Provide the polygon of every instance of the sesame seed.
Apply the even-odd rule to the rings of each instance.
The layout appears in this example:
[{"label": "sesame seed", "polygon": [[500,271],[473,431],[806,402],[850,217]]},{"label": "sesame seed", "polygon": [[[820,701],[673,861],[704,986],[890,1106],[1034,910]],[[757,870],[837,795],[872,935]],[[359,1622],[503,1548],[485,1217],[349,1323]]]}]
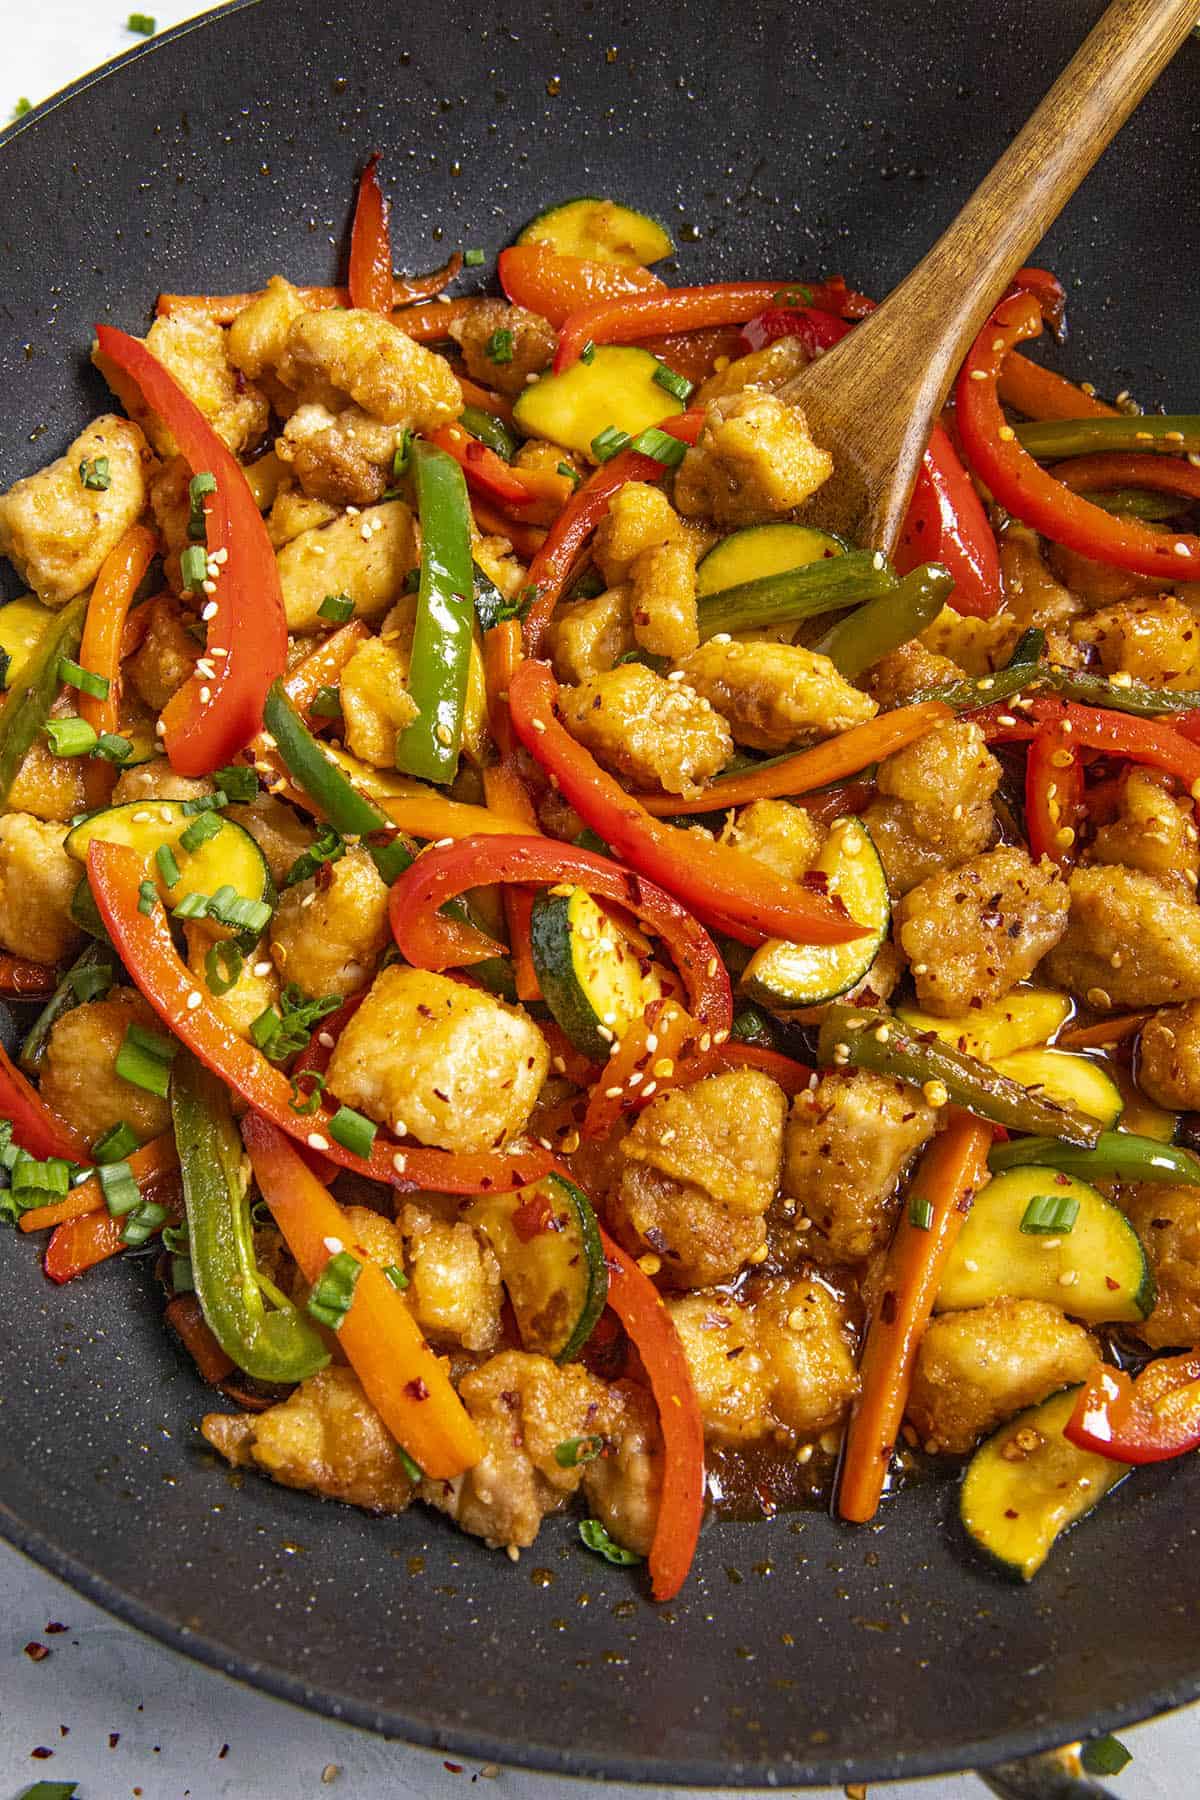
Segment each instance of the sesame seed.
[{"label": "sesame seed", "polygon": [[[257,978],[264,978],[272,972],[273,965],[270,960],[264,960],[254,964],[252,972]],[[332,1038],[329,1043],[332,1044]]]},{"label": "sesame seed", "polygon": [[160,718],[156,721],[155,728],[155,734],[160,737],[165,737],[166,733],[166,728],[163,720]]},{"label": "sesame seed", "polygon": [[657,1083],[652,1080],[645,1084],[642,1091],[642,1097],[647,1098],[656,1091]]},{"label": "sesame seed", "polygon": [[1179,556],[1186,558],[1190,557],[1192,553],[1190,548],[1184,541],[1176,541],[1173,546],[1174,553]]},{"label": "sesame seed", "polygon": [[732,642],[731,635],[726,632],[721,632],[714,635],[710,641],[714,644],[725,646]]},{"label": "sesame seed", "polygon": [[323,1245],[332,1257],[343,1252],[344,1248],[343,1240],[335,1236],[329,1236],[323,1239]]},{"label": "sesame seed", "polygon": [[647,1253],[637,1259],[639,1269],[648,1277],[653,1277],[661,1271],[662,1265],[661,1258],[653,1253]]},{"label": "sesame seed", "polygon": [[1063,1287],[1069,1287],[1075,1285],[1078,1279],[1078,1270],[1066,1270],[1058,1277],[1058,1284]]},{"label": "sesame seed", "polygon": [[706,965],[706,975],[711,978],[716,974],[718,966],[718,959],[715,957],[709,959]]},{"label": "sesame seed", "polygon": [[1008,425],[1002,425],[998,431],[998,435],[1001,440],[1005,442],[1009,442],[1014,440],[1016,435],[1012,427]]},{"label": "sesame seed", "polygon": [[346,509],[346,515],[349,517],[356,517],[360,516],[360,508],[353,505],[348,505]]},{"label": "sesame seed", "polygon": [[398,1173],[404,1173],[407,1165],[407,1159],[403,1152],[397,1151],[392,1155],[392,1163],[394,1170]]},{"label": "sesame seed", "polygon": [[611,1055],[618,1047],[615,1041],[615,1033],[605,1025],[601,1024],[596,1028],[599,1035],[612,1046]]},{"label": "sesame seed", "polygon": [[881,570],[884,566],[885,559],[881,551],[877,551],[873,556],[872,561],[872,565],[875,570]]},{"label": "sesame seed", "polygon": [[985,381],[989,379],[988,371],[980,369],[970,371],[970,379],[978,381]]},{"label": "sesame seed", "polygon": [[979,1267],[978,1262],[973,1259],[964,1259],[964,1267],[965,1271],[972,1274],[978,1272]]},{"label": "sesame seed", "polygon": [[216,582],[210,576],[201,583],[202,591],[211,596],[216,593]]},{"label": "sesame seed", "polygon": [[206,622],[212,619],[217,615],[219,608],[215,601],[210,600],[203,607],[200,615],[202,620]]},{"label": "sesame seed", "polygon": [[890,1029],[886,1024],[882,1024],[872,1033],[878,1043],[886,1044],[890,1037]]},{"label": "sesame seed", "polygon": [[544,733],[547,727],[544,721],[535,718],[531,722],[532,728],[539,733]]},{"label": "sesame seed", "polygon": [[196,1011],[203,1003],[202,996],[198,990],[192,990],[187,997],[186,1004],[188,1011]]},{"label": "sesame seed", "polygon": [[928,973],[928,964],[924,962],[911,965],[911,971],[914,976],[920,976]]},{"label": "sesame seed", "polygon": [[644,1072],[634,1070],[628,1077],[627,1084],[631,1089],[637,1086],[644,1080]]},{"label": "sesame seed", "polygon": [[211,559],[222,567],[228,560],[228,548],[223,546],[212,553]]},{"label": "sesame seed", "polygon": [[948,1103],[949,1093],[945,1083],[935,1078],[922,1084],[922,1093],[928,1105],[935,1109],[943,1107]]},{"label": "sesame seed", "polygon": [[206,705],[211,701],[211,689],[207,685],[200,687],[199,696],[200,703]]},{"label": "sesame seed", "polygon": [[621,1097],[623,1091],[620,1086],[612,1086],[604,1090],[604,1097],[611,1099],[616,1099]]},{"label": "sesame seed", "polygon": [[319,1151],[326,1151],[329,1147],[329,1141],[320,1133],[314,1132],[307,1135],[306,1142],[311,1149]]},{"label": "sesame seed", "polygon": [[814,1451],[814,1446],[811,1444],[804,1444],[795,1452],[795,1461],[801,1465],[806,1465],[811,1461]]},{"label": "sesame seed", "polygon": [[651,1033],[646,1036],[645,1045],[647,1053],[652,1055],[658,1049],[658,1039],[656,1034]]},{"label": "sesame seed", "polygon": [[152,822],[152,812],[143,809],[136,812],[132,815],[132,822],[141,824],[142,823]]},{"label": "sesame seed", "polygon": [[1068,849],[1074,844],[1076,836],[1074,829],[1068,826],[1063,826],[1055,832],[1055,840],[1056,846],[1062,849]]},{"label": "sesame seed", "polygon": [[699,1042],[699,1047],[702,1052],[708,1052],[712,1046],[712,1038],[710,1033],[706,1031],[701,1036]]},{"label": "sesame seed", "polygon": [[685,672],[682,670],[673,670],[667,676],[668,682],[675,683],[682,682],[685,678]]}]

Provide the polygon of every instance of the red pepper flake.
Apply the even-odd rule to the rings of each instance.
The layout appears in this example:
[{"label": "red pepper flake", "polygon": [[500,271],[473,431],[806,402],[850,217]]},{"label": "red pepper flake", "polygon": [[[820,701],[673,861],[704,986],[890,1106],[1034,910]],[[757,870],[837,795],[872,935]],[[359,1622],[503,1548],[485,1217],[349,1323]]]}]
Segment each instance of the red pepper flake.
[{"label": "red pepper flake", "polygon": [[29,1659],[36,1663],[46,1659],[50,1654],[49,1647],[37,1641],[31,1641],[24,1646],[24,1652]]},{"label": "red pepper flake", "polygon": [[447,1771],[453,1774],[462,1774],[464,1771],[463,1766],[449,1761],[444,1761],[443,1766]]},{"label": "red pepper flake", "polygon": [[1119,1282],[1110,1276],[1106,1275],[1105,1280],[1106,1287],[1111,1291],[1116,1291],[1119,1287]]},{"label": "red pepper flake", "polygon": [[30,1752],[31,1758],[38,1760],[45,1760],[51,1758],[54,1754],[53,1750],[44,1746],[37,1746]]},{"label": "red pepper flake", "polygon": [[415,1401],[425,1401],[429,1396],[429,1390],[423,1378],[418,1377],[406,1383],[404,1392]]},{"label": "red pepper flake", "polygon": [[542,1192],[536,1192],[514,1209],[511,1220],[514,1232],[523,1244],[550,1230],[553,1211],[552,1204]]},{"label": "red pepper flake", "polygon": [[118,1732],[110,1732],[108,1735],[108,1748],[115,1749],[119,1743],[121,1734]]},{"label": "red pepper flake", "polygon": [[51,1635],[65,1633],[68,1628],[66,1624],[59,1622],[48,1622],[44,1628],[46,1634]]},{"label": "red pepper flake", "polygon": [[218,1760],[222,1760],[228,1755],[230,1747],[228,1743],[222,1744],[222,1746],[218,1754]]}]

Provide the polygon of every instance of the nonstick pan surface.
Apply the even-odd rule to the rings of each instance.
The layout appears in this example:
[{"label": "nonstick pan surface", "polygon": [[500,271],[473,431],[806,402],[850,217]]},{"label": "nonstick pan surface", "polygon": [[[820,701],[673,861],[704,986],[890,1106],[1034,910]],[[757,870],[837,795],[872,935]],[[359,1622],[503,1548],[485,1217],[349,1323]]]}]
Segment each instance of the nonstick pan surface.
[{"label": "nonstick pan surface", "polygon": [[[293,1701],[421,1744],[578,1775],[745,1786],[902,1777],[1009,1757],[1190,1699],[1200,1687],[1200,1461],[1135,1475],[1061,1544],[1031,1588],[1012,1587],[965,1551],[950,1483],[902,1493],[875,1528],[850,1530],[817,1513],[707,1528],[693,1579],[671,1607],[651,1607],[634,1578],[583,1553],[572,1521],[551,1521],[517,1566],[421,1512],[385,1521],[224,1472],[200,1447],[194,1423],[210,1402],[162,1329],[148,1261],[109,1264],[61,1290],[42,1280],[34,1241],[6,1235],[0,1257],[0,1530],[61,1576],[164,1642]],[[923,252],[1021,122],[1101,9],[1093,0],[1009,0],[1006,6],[846,0],[839,5],[617,4],[389,7],[258,0],[157,40],[34,114],[0,143],[0,485],[56,456],[104,396],[85,359],[95,319],[143,330],[155,291],[251,288],[279,269],[295,280],[330,280],[339,268],[353,178],[367,149],[384,149],[398,267],[423,270],[460,244],[498,248],[545,203],[581,192],[611,193],[664,217],[681,246],[669,280],[833,273],[881,296]],[[1196,106],[1200,45],[1189,43],[1076,198],[1040,254],[1069,284],[1075,337],[1060,366],[1175,411],[1200,399],[1195,246],[1200,236]]]}]

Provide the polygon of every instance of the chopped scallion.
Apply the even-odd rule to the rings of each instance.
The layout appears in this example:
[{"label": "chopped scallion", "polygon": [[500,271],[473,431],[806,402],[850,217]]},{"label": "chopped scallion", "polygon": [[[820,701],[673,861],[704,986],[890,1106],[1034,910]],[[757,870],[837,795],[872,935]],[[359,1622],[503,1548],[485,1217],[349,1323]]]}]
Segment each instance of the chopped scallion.
[{"label": "chopped scallion", "polygon": [[112,1217],[121,1217],[131,1214],[141,1205],[142,1196],[127,1159],[122,1159],[102,1164],[98,1170],[99,1180],[107,1208]]},{"label": "chopped scallion", "polygon": [[917,1229],[927,1231],[931,1229],[934,1217],[934,1211],[932,1203],[928,1198],[914,1193],[910,1199],[908,1213],[910,1223]]},{"label": "chopped scallion", "polygon": [[333,1255],[325,1266],[308,1300],[307,1309],[310,1315],[320,1323],[335,1331],[339,1330],[352,1304],[355,1289],[363,1267],[357,1258],[343,1250]]},{"label": "chopped scallion", "polygon": [[607,1561],[618,1566],[633,1566],[641,1563],[643,1559],[639,1554],[626,1549],[614,1541],[599,1520],[590,1518],[581,1522],[579,1528],[580,1537],[585,1546],[603,1557]]},{"label": "chopped scallion", "polygon": [[165,1208],[156,1202],[143,1201],[127,1219],[120,1241],[125,1246],[136,1247],[145,1243],[152,1234],[162,1226],[168,1216]]},{"label": "chopped scallion", "polygon": [[413,433],[410,428],[405,428],[401,435],[393,456],[392,473],[394,479],[399,479],[407,472],[411,456]]},{"label": "chopped scallion", "polygon": [[210,841],[219,835],[223,828],[223,822],[214,811],[207,811],[197,815],[192,822],[180,835],[179,845],[185,852],[194,853],[205,843]]},{"label": "chopped scallion", "polygon": [[396,1445],[397,1454],[405,1473],[414,1484],[424,1480],[424,1472],[415,1461],[402,1446]]},{"label": "chopped scallion", "polygon": [[98,745],[98,735],[88,722],[76,716],[68,716],[48,720],[42,728],[53,754],[62,757],[74,757],[90,754]]},{"label": "chopped scallion", "polygon": [[158,893],[153,881],[147,879],[140,882],[138,908],[140,913],[147,915],[152,914],[158,901]]},{"label": "chopped scallion", "polygon": [[138,1148],[139,1140],[129,1125],[123,1121],[109,1128],[93,1145],[91,1153],[93,1161],[99,1165],[115,1163],[126,1158]]},{"label": "chopped scallion", "polygon": [[383,1267],[383,1273],[392,1286],[401,1292],[410,1286],[409,1276],[396,1264],[388,1264]]},{"label": "chopped scallion", "polygon": [[153,16],[135,12],[129,15],[127,22],[127,29],[131,32],[148,37],[154,35],[156,30],[156,21]]},{"label": "chopped scallion", "polygon": [[202,795],[180,802],[180,810],[186,816],[193,817],[202,813],[222,810],[229,802],[228,794],[218,788],[214,793]]},{"label": "chopped scallion", "polygon": [[465,250],[463,258],[464,266],[469,267],[481,266],[485,260],[485,252],[480,248],[471,247]]},{"label": "chopped scallion", "polygon": [[591,450],[598,463],[604,463],[630,446],[631,440],[629,434],[612,426],[607,426],[591,440]]},{"label": "chopped scallion", "polygon": [[556,1445],[554,1453],[556,1462],[562,1468],[572,1468],[591,1462],[601,1455],[605,1447],[605,1439],[598,1434],[571,1438]]},{"label": "chopped scallion", "polygon": [[131,1024],[127,1029],[115,1062],[116,1074],[134,1085],[165,1099],[168,1091],[171,1064],[179,1048],[175,1041],[136,1024]]},{"label": "chopped scallion", "polygon": [[174,887],[182,877],[172,846],[162,843],[155,851],[155,862],[164,883],[168,888]]},{"label": "chopped scallion", "polygon": [[561,460],[556,466],[556,472],[570,480],[575,489],[580,485],[582,478],[579,472],[570,464]]},{"label": "chopped scallion", "polygon": [[681,401],[686,402],[693,390],[694,385],[687,377],[664,364],[659,366],[653,377],[655,383]]},{"label": "chopped scallion", "polygon": [[234,939],[219,939],[210,946],[205,956],[205,980],[211,994],[219,997],[229,992],[236,984],[241,975],[243,967],[243,955]]},{"label": "chopped scallion", "polygon": [[181,552],[180,563],[182,584],[185,591],[200,592],[207,577],[207,552],[202,544],[190,544]]},{"label": "chopped scallion", "polygon": [[345,853],[345,841],[333,826],[325,826],[309,848],[296,859],[280,884],[285,889],[312,877],[323,864],[337,862]]},{"label": "chopped scallion", "polygon": [[108,962],[93,963],[81,962],[70,969],[65,978],[77,1003],[81,1004],[107,994],[113,985],[113,968]]},{"label": "chopped scallion", "polygon": [[345,624],[354,614],[354,600],[344,592],[326,595],[318,609],[318,617],[337,624]]},{"label": "chopped scallion", "polygon": [[580,353],[580,359],[585,364],[590,365],[594,359],[595,353],[595,345],[593,340],[590,339],[585,342]]},{"label": "chopped scallion", "polygon": [[[289,1107],[300,1116],[310,1116],[317,1111],[325,1084],[325,1077],[320,1071],[313,1069],[300,1069],[291,1076],[291,1092],[289,1098]],[[301,1081],[314,1084],[307,1095],[300,1085]]]},{"label": "chopped scallion", "polygon": [[1020,1232],[1032,1235],[1064,1235],[1071,1232],[1080,1210],[1078,1197],[1068,1194],[1034,1196],[1029,1202],[1020,1223]]},{"label": "chopped scallion", "polygon": [[328,1123],[328,1130],[331,1137],[349,1151],[363,1158],[369,1158],[378,1129],[375,1123],[356,1111],[343,1105],[339,1107]]},{"label": "chopped scallion", "polygon": [[133,750],[133,741],[122,735],[114,733],[102,733],[99,738],[94,753],[115,764],[126,762]]},{"label": "chopped scallion", "polygon": [[682,441],[656,427],[649,427],[632,440],[632,448],[668,467],[676,467],[683,459],[688,448]]},{"label": "chopped scallion", "polygon": [[85,489],[100,491],[107,491],[111,484],[110,462],[108,456],[99,456],[92,459],[85,459],[80,462],[78,469],[80,482]]},{"label": "chopped scallion", "polygon": [[93,697],[102,700],[108,697],[110,686],[109,679],[87,670],[70,658],[62,657],[58,665],[58,677],[61,682]]},{"label": "chopped scallion", "polygon": [[242,765],[230,765],[214,770],[213,778],[217,785],[227,796],[231,803],[251,804],[259,792],[258,776],[252,768]]},{"label": "chopped scallion", "polygon": [[217,490],[216,476],[210,471],[200,471],[192,477],[189,483],[189,509],[188,534],[193,541],[203,543],[206,537],[206,516],[203,499]]},{"label": "chopped scallion", "polygon": [[498,365],[510,364],[514,357],[514,334],[510,329],[499,328],[492,333],[485,347],[487,358]]},{"label": "chopped scallion", "polygon": [[309,707],[310,714],[316,717],[334,719],[342,718],[342,710],[339,686],[322,685],[317,691]]}]

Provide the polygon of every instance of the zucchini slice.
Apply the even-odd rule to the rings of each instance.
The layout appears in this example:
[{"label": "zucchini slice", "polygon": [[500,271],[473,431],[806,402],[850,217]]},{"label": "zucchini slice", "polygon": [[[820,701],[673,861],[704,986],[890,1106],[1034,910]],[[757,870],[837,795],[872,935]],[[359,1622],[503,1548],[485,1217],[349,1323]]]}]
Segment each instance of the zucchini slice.
[{"label": "zucchini slice", "polygon": [[642,267],[673,254],[675,246],[666,229],[653,217],[610,199],[594,196],[575,197],[540,213],[523,228],[515,241],[520,244],[545,244],[560,254]]},{"label": "zucchini slice", "polygon": [[1082,1054],[1042,1047],[1027,1049],[993,1059],[990,1066],[1026,1087],[1040,1089],[1047,1097],[1061,1105],[1074,1108],[1099,1120],[1105,1129],[1112,1129],[1121,1116],[1124,1103],[1120,1088],[1101,1064]]},{"label": "zucchini slice", "polygon": [[856,985],[867,973],[887,935],[891,917],[886,875],[867,829],[857,817],[834,820],[813,869],[827,878],[827,893],[841,899],[854,919],[869,930],[866,936],[841,945],[796,944],[773,939],[754,952],[740,979],[743,993],[777,1013],[808,1008],[835,998]]},{"label": "zucchini slice", "polygon": [[[274,892],[267,864],[255,840],[244,828],[220,813],[187,814],[181,801],[134,801],[105,809],[85,819],[68,834],[64,847],[84,865],[92,839],[131,846],[143,855],[148,873],[169,905],[175,905],[191,892],[210,894],[230,883],[241,897],[271,902]],[[191,852],[181,846],[180,836],[199,819],[211,817],[219,822],[219,829]],[[156,860],[156,852],[165,845],[173,852],[180,879],[168,887]]]},{"label": "zucchini slice", "polygon": [[[1023,1165],[994,1176],[979,1193],[948,1259],[935,1305],[938,1312],[979,1307],[999,1297],[1039,1300],[1063,1309],[1088,1324],[1136,1322],[1147,1318],[1155,1305],[1155,1281],[1139,1237],[1120,1209],[1092,1186],[1049,1166]],[[1030,1203],[1043,1197],[1076,1202],[1078,1209],[1070,1229],[1037,1233],[1021,1230]]]},{"label": "zucchini slice", "polygon": [[16,598],[0,607],[0,649],[8,659],[0,687],[9,688],[17,685],[32,654],[56,614],[30,594]]},{"label": "zucchini slice", "polygon": [[742,528],[722,539],[702,558],[697,567],[697,597],[702,597],[767,576],[779,574],[818,561],[843,554],[848,546],[840,538],[819,529],[792,523],[782,522]]},{"label": "zucchini slice", "polygon": [[932,1033],[949,1045],[986,1062],[1047,1042],[1071,1016],[1072,1004],[1068,997],[1056,991],[1029,987],[1016,989],[1002,1000],[958,1016],[940,1018],[911,1006],[896,1006],[896,1016],[916,1032]]},{"label": "zucchini slice", "polygon": [[576,1049],[602,1066],[609,1056],[614,1037],[619,1039],[662,989],[653,968],[644,973],[644,959],[614,921],[582,887],[574,887],[568,895],[544,890],[535,899],[530,918],[530,940],[534,965],[547,1007]]},{"label": "zucchini slice", "polygon": [[634,346],[597,346],[589,362],[579,361],[560,374],[546,374],[519,395],[512,410],[515,424],[528,436],[546,439],[584,455],[591,455],[592,441],[609,426],[633,436],[684,410],[684,403],[654,379],[662,364],[646,350]]},{"label": "zucchini slice", "polygon": [[552,1173],[533,1185],[513,1193],[482,1196],[473,1202],[465,1217],[482,1231],[496,1256],[526,1350],[564,1362],[580,1353],[606,1304],[608,1278],[600,1236],[592,1208],[584,1192],[564,1177]]},{"label": "zucchini slice", "polygon": [[1129,1473],[1128,1466],[1077,1448],[1062,1435],[1079,1390],[1077,1386],[1062,1391],[1007,1422],[975,1452],[967,1468],[960,1493],[960,1518],[975,1546],[1004,1571],[1026,1582],[1038,1572],[1058,1536],[1087,1512]]}]

